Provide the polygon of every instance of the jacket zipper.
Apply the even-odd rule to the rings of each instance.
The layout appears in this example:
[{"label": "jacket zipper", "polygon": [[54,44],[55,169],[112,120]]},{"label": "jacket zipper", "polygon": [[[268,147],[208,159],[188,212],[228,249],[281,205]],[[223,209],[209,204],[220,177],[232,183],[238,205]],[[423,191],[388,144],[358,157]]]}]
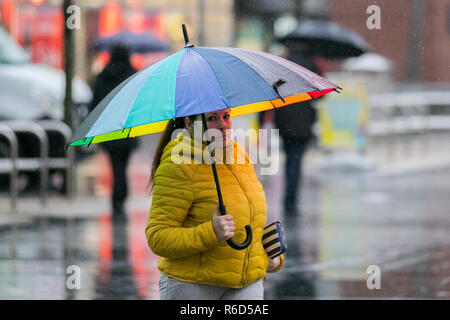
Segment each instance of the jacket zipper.
[{"label": "jacket zipper", "polygon": [[[249,255],[251,250],[252,243],[245,249],[246,251],[243,269],[243,276],[241,282],[241,286],[243,286],[246,280],[246,276],[248,271],[248,265],[247,261],[249,260]],[[239,179],[235,173],[234,174],[233,170],[228,167],[227,163],[226,166],[235,177],[240,187],[243,191],[247,199],[249,205],[250,211],[250,225],[252,228],[253,214],[253,209],[252,207],[246,191],[242,185]]]}]

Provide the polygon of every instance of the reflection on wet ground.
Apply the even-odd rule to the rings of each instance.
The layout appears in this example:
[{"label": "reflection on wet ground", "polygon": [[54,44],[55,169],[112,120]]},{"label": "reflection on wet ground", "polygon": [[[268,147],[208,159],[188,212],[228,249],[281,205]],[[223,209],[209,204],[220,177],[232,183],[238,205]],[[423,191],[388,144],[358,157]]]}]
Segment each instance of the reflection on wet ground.
[{"label": "reflection on wet ground", "polygon": [[[107,214],[94,219],[52,220],[40,219],[32,226],[18,230],[15,234],[11,231],[0,231],[0,297],[8,299],[158,299],[159,295],[157,287],[159,273],[156,267],[157,258],[147,247],[143,228],[148,214],[142,210],[131,213],[127,221],[115,221]],[[75,274],[68,267],[74,265],[80,268],[80,290],[74,289],[70,285]]]},{"label": "reflection on wet ground", "polygon": [[[386,298],[450,298],[450,196],[450,168],[443,170],[388,177],[349,174],[331,175],[306,179],[301,200],[301,210],[297,216],[285,217],[278,209],[281,194],[271,190],[280,190],[280,180],[270,180],[265,187],[269,212],[268,221],[278,219],[284,224],[288,245],[285,268],[280,272],[268,275],[265,285],[266,299]],[[26,228],[0,230],[0,299],[159,299],[158,287],[159,273],[156,266],[157,258],[147,247],[144,231],[148,208],[129,212],[127,221],[113,221],[107,212],[96,218],[84,219],[41,219]],[[80,289],[69,289],[73,274],[66,269],[73,264],[80,268]],[[380,270],[380,289],[369,289],[374,279],[367,269],[375,264]]]},{"label": "reflection on wet ground", "polygon": [[[302,211],[297,217],[283,217],[286,228],[288,247],[286,268],[284,272],[274,275],[266,285],[266,299],[329,298],[433,298],[446,299],[450,298],[450,221],[449,210],[450,170],[446,170],[410,175],[380,178],[367,176],[343,175],[328,176],[324,179],[308,183],[302,197]],[[369,289],[373,283],[372,271],[369,266],[378,266],[380,273],[380,289]]]}]

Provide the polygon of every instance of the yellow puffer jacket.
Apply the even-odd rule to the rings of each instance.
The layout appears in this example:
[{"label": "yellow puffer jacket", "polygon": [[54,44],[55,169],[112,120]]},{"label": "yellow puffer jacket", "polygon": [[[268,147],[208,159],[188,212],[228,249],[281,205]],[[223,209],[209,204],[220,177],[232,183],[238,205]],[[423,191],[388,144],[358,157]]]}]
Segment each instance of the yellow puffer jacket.
[{"label": "yellow puffer jacket", "polygon": [[[262,186],[257,179],[254,169],[245,151],[240,145],[233,141],[234,147],[224,153],[223,149],[217,152],[217,169],[224,203],[228,214],[233,215],[236,229],[233,240],[238,243],[242,243],[246,236],[244,226],[250,224],[253,231],[253,240],[245,250],[235,250],[217,239],[212,226],[212,218],[218,202],[211,165],[206,163],[196,164],[203,154],[208,155],[204,144],[200,147],[194,146],[193,140],[179,134],[177,138],[169,142],[163,152],[160,165],[156,171],[151,208],[145,233],[147,237],[149,246],[154,253],[160,256],[158,263],[159,270],[165,275],[182,281],[236,288],[241,288],[264,277],[268,264],[268,259],[261,242],[264,227],[266,223],[266,203]],[[234,155],[235,162],[224,164],[218,156],[221,151],[224,157]],[[281,255],[281,265],[271,272],[279,271],[284,261]],[[179,157],[180,150],[184,150],[185,156]]]}]

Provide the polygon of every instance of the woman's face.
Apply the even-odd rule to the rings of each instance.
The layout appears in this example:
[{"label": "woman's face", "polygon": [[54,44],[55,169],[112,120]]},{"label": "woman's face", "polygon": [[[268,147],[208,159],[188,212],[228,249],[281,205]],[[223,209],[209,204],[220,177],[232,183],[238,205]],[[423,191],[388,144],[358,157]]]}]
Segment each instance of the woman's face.
[{"label": "woman's face", "polygon": [[[206,120],[208,129],[215,129],[219,130],[222,134],[224,148],[229,143],[230,139],[231,129],[232,123],[229,109],[224,109],[212,112],[207,112],[205,115]],[[192,129],[192,124],[189,120],[186,126]],[[200,119],[196,120],[197,121],[201,119],[199,116]]]},{"label": "woman's face", "polygon": [[205,115],[207,123],[208,129],[218,129],[222,134],[223,142],[223,146],[227,145],[230,139],[231,128],[232,124],[229,110],[227,109],[211,112],[206,113]]}]

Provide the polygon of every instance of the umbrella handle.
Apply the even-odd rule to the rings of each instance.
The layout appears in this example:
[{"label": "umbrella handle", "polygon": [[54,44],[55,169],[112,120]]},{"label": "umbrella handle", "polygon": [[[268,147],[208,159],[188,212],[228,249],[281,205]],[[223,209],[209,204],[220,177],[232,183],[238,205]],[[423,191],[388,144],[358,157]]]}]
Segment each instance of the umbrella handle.
[{"label": "umbrella handle", "polygon": [[[211,165],[216,186],[217,193],[219,202],[219,211],[221,215],[226,215],[226,209],[224,205],[221,191],[220,187],[219,178],[217,172],[215,160],[212,154],[211,147],[208,143],[208,148],[209,154],[213,161]],[[248,247],[252,240],[252,230],[250,224],[245,226],[246,233],[246,237],[245,241],[241,244],[235,243],[232,239],[228,239],[227,242],[229,246],[236,250],[242,250]],[[206,138],[209,142],[209,139],[207,129],[207,124],[206,120],[205,113],[201,114],[202,119],[203,127],[205,131]]]},{"label": "umbrella handle", "polygon": [[228,239],[227,242],[229,246],[236,250],[242,250],[248,247],[252,240],[252,230],[250,225],[246,225],[245,227],[246,233],[246,237],[245,241],[241,244],[239,244],[235,243],[232,239]]},{"label": "umbrella handle", "polygon": [[[246,237],[245,241],[241,244],[235,243],[232,239],[228,239],[227,242],[229,246],[236,250],[242,250],[248,247],[250,244],[252,240],[252,230],[250,225],[246,225],[245,227],[246,233]],[[219,202],[219,210],[221,215],[226,215],[226,210],[224,204]]]}]

